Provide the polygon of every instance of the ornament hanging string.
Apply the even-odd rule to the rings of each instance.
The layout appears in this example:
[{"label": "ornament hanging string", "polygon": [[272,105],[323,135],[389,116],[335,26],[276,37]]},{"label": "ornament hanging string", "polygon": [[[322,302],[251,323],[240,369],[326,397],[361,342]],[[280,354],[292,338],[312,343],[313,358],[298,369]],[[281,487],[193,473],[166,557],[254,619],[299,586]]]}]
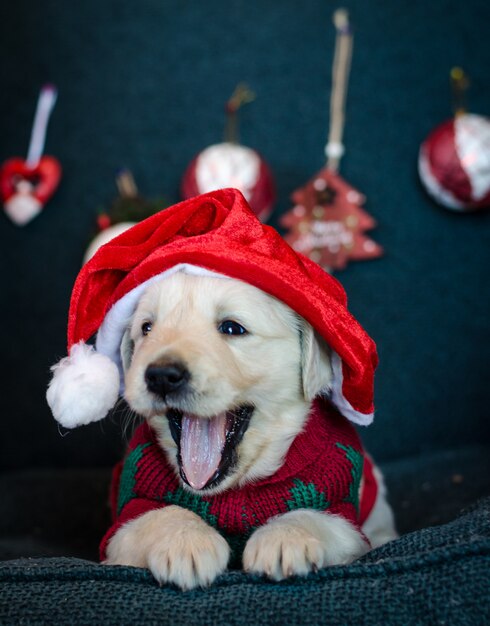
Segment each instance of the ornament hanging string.
[{"label": "ornament hanging string", "polygon": [[461,67],[453,67],[450,73],[450,77],[452,94],[452,100],[454,116],[457,117],[465,114],[467,109],[466,104],[466,93],[469,86],[469,79]]},{"label": "ornament hanging string", "polygon": [[126,168],[122,168],[118,173],[116,177],[116,184],[119,193],[121,197],[134,198],[138,196],[138,189],[133,175],[131,171]]},{"label": "ornament hanging string", "polygon": [[36,168],[43,154],[46,136],[47,128],[50,116],[57,99],[57,90],[55,86],[49,84],[42,87],[38,100],[29,146],[26,164],[31,168]]},{"label": "ornament hanging string", "polygon": [[337,32],[332,72],[332,89],[330,103],[330,126],[328,142],[325,148],[325,153],[327,157],[327,168],[338,171],[340,161],[344,153],[344,146],[342,142],[345,120],[345,106],[351,63],[353,44],[353,38],[349,23],[348,12],[344,9],[339,9],[334,12],[333,21]]},{"label": "ornament hanging string", "polygon": [[226,116],[225,141],[231,143],[239,144],[239,139],[237,115],[238,110],[245,104],[247,104],[255,100],[256,94],[250,89],[246,83],[239,83],[235,89],[232,95],[225,105]]}]

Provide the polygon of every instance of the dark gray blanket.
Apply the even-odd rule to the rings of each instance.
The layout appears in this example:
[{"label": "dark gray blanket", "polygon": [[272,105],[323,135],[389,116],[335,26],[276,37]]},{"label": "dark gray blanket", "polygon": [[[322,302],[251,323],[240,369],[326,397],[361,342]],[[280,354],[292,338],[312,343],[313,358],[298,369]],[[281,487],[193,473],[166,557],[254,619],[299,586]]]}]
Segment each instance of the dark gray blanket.
[{"label": "dark gray blanket", "polygon": [[172,586],[159,586],[146,570],[124,567],[105,567],[86,560],[62,558],[8,560],[0,564],[0,622],[1,626],[50,624],[63,625],[127,625],[146,624],[182,626],[223,624],[241,626],[295,625],[398,624],[406,626],[413,624],[482,625],[490,622],[490,498],[482,500],[451,523],[414,532],[370,553],[351,566],[324,569],[305,578],[294,578],[277,584],[239,572],[225,573],[210,589],[182,592]]}]

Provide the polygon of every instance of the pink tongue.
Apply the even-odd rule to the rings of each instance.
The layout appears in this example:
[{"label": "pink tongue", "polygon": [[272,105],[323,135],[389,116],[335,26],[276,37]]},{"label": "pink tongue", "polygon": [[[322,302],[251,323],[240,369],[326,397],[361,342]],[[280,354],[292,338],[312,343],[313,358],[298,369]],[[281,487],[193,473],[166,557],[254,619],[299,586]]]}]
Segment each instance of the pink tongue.
[{"label": "pink tongue", "polygon": [[189,484],[195,489],[201,489],[215,473],[220,463],[226,435],[226,411],[209,419],[197,417],[189,414],[184,414],[182,418],[181,440],[180,444],[181,452],[182,468]]}]

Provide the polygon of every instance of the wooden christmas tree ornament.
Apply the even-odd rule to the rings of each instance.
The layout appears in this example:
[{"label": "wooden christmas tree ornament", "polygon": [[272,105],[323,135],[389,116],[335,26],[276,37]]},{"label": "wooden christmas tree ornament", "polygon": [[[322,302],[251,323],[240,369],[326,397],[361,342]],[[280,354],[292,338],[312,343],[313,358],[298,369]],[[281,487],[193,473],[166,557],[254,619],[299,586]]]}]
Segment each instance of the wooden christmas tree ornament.
[{"label": "wooden christmas tree ornament", "polygon": [[321,170],[302,187],[298,189],[292,194],[293,208],[282,217],[281,224],[290,230],[285,238],[295,250],[308,256],[328,271],[343,269],[350,260],[364,260],[376,258],[383,254],[382,248],[364,233],[376,226],[375,220],[361,207],[365,202],[365,196],[345,181],[338,173],[339,164],[344,152],[342,140],[345,120],[345,104],[353,41],[347,11],[340,9],[334,13],[334,22],[337,32],[333,65],[333,79],[330,107],[330,128],[328,142],[325,149],[327,160],[325,167]]}]

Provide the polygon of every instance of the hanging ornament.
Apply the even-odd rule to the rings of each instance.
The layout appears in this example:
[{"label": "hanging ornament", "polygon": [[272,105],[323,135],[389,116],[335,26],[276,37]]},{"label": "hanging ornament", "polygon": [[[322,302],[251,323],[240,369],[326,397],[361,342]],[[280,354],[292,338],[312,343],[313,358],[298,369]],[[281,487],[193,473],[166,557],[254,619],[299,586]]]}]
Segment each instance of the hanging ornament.
[{"label": "hanging ornament", "polygon": [[182,197],[186,199],[221,188],[232,187],[239,189],[244,195],[254,212],[262,221],[266,221],[271,212],[275,197],[275,188],[272,175],[269,167],[262,157],[254,150],[239,143],[238,130],[238,111],[245,104],[255,100],[255,95],[245,84],[239,84],[225,106],[226,117],[225,142],[212,145],[200,152],[189,165],[183,176],[181,187]]},{"label": "hanging ornament", "polygon": [[27,158],[15,157],[4,162],[0,168],[0,194],[6,215],[18,226],[24,226],[39,214],[58,186],[61,176],[61,167],[59,161],[51,156],[43,156],[44,145],[49,118],[57,98],[57,89],[52,85],[45,85],[41,90],[38,100],[31,136]]},{"label": "hanging ornament", "polygon": [[365,200],[365,196],[352,187],[332,170],[324,167],[308,184],[293,193],[294,208],[282,218],[281,224],[290,230],[286,238],[296,251],[308,256],[328,271],[344,269],[349,260],[365,260],[381,256],[382,248],[363,233],[377,226],[375,220],[361,207]]},{"label": "hanging ornament", "polygon": [[308,256],[328,271],[343,269],[349,261],[373,259],[382,255],[384,250],[364,233],[376,226],[375,220],[362,207],[366,197],[342,179],[338,172],[340,160],[344,152],[342,141],[345,118],[345,103],[352,52],[352,33],[350,29],[347,10],[339,9],[334,14],[334,22],[337,32],[333,65],[333,80],[330,107],[330,128],[328,142],[325,150],[327,158],[326,166],[307,183],[292,194],[294,208],[282,217],[281,224],[290,230],[285,238],[295,250]]},{"label": "hanging ornament", "polygon": [[167,206],[161,199],[149,200],[141,196],[138,191],[134,178],[130,170],[123,169],[116,175],[116,184],[119,194],[112,203],[108,211],[101,210],[97,218],[97,226],[98,232],[89,245],[84,256],[83,263],[87,262],[101,246],[107,243],[133,226],[138,222],[163,209]]},{"label": "hanging ornament", "polygon": [[451,78],[453,97],[454,117],[435,128],[421,145],[418,162],[418,166],[420,177],[427,191],[435,201],[447,208],[462,212],[472,211],[490,206],[490,118],[467,113],[463,101],[469,82],[461,68],[452,68]]}]

